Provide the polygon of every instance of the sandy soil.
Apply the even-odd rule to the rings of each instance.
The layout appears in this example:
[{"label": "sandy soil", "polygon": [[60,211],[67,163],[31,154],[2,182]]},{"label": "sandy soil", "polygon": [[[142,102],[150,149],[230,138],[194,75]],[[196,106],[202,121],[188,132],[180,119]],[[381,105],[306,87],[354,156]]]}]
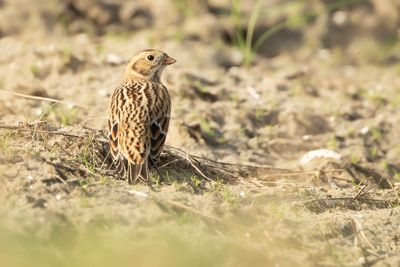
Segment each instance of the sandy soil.
[{"label": "sandy soil", "polygon": [[[250,66],[243,66],[243,55],[230,37],[236,28],[232,26],[230,1],[156,1],[158,5],[120,1],[39,1],[34,4],[20,1],[0,1],[0,180],[0,215],[0,261],[2,266],[118,266],[142,265],[147,266],[296,266],[400,266],[400,142],[400,47],[398,43],[399,7],[394,1],[366,1],[333,9],[321,1],[305,4],[300,1],[272,1],[263,8],[255,32],[255,38],[284,19],[296,21],[265,40]],[[107,147],[103,142],[109,96],[120,80],[126,60],[136,51],[150,47],[164,50],[179,61],[164,71],[164,82],[171,92],[173,105],[171,127],[160,167],[164,182],[153,173],[153,185],[130,185],[116,177],[106,159]],[[335,158],[317,158],[301,164],[302,157],[316,148],[336,151]],[[256,1],[242,3],[243,20],[247,22]],[[60,103],[28,99],[15,93],[65,101]],[[310,21],[296,20],[311,10]]]}]

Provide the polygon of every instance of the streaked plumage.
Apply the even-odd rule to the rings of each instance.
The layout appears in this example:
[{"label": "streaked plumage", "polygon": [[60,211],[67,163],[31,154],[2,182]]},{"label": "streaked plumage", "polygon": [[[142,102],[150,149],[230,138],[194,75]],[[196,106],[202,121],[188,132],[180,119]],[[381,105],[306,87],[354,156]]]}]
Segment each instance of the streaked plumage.
[{"label": "streaked plumage", "polygon": [[114,90],[111,100],[109,110],[108,133],[110,149],[114,160],[121,169],[124,170],[129,182],[134,183],[139,179],[143,181],[149,181],[149,165],[154,166],[163,148],[168,130],[171,108],[170,96],[167,89],[160,81],[161,74],[165,66],[177,62],[162,51],[148,49],[137,53],[129,62],[125,70],[122,84]]}]

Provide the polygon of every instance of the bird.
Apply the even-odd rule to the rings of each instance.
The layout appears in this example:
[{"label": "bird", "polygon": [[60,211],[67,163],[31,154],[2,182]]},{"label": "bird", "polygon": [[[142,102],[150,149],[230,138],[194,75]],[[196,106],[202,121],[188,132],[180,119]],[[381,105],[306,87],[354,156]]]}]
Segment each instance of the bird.
[{"label": "bird", "polygon": [[169,65],[174,64],[176,60],[163,51],[152,49],[145,49],[135,54],[129,61],[124,72],[122,82],[112,93],[108,112],[108,141],[113,161],[119,170],[128,181],[131,184],[141,181],[146,182],[150,182],[149,167],[156,167],[156,163],[163,149],[168,131],[171,111],[171,100],[168,90],[161,82],[161,76],[165,67]]}]

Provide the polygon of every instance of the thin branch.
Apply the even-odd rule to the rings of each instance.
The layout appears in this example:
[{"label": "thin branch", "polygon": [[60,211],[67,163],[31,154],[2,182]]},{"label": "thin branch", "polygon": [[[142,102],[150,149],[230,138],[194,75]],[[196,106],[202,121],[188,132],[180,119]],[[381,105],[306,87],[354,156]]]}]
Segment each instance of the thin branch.
[{"label": "thin branch", "polygon": [[166,163],[159,167],[157,168],[160,169],[165,168],[167,166],[172,164],[183,160],[184,159],[178,159],[180,158],[176,159],[175,159],[171,161]]},{"label": "thin branch", "polygon": [[91,107],[77,104],[70,102],[47,97],[34,96],[20,93],[15,92],[6,90],[0,90],[0,93],[11,95],[28,99],[43,101],[58,103],[74,107],[77,107],[85,109],[91,109]]},{"label": "thin branch", "polygon": [[185,158],[198,173],[206,179],[210,181],[214,181],[214,180],[205,175],[195,164],[191,158],[190,158],[188,154],[186,157],[185,155]]},{"label": "thin branch", "polygon": [[1,125],[0,124],[0,129],[14,130],[19,131],[31,132],[40,133],[51,134],[60,135],[77,138],[85,138],[88,136],[84,135],[77,135],[59,131],[55,131],[39,130],[23,128],[19,126]]},{"label": "thin branch", "polygon": [[372,243],[367,237],[365,234],[362,224],[359,220],[354,217],[352,217],[351,220],[352,227],[354,232],[355,233],[359,244],[361,248],[363,248],[363,244],[367,245],[372,251],[369,252],[372,254],[374,254],[374,256],[380,256],[378,255],[380,254],[376,253],[376,248]]},{"label": "thin branch", "polygon": [[353,197],[353,200],[355,200],[359,198],[359,197],[363,195],[363,192],[366,187],[366,185],[362,185],[360,189],[357,194]]}]

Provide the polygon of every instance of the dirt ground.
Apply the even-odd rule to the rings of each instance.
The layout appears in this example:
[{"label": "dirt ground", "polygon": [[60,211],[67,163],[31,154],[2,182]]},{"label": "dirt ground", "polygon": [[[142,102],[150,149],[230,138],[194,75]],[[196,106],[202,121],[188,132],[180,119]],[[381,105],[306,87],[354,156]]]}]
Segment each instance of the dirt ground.
[{"label": "dirt ground", "polygon": [[[0,215],[0,266],[358,266],[400,266],[400,46],[398,42],[400,25],[400,7],[397,1],[233,1],[159,0],[148,3],[144,1],[101,0],[0,1]],[[164,70],[164,82],[172,96],[172,118],[166,148],[159,165],[163,180],[154,171],[152,185],[130,185],[118,178],[108,161],[104,132],[109,96],[119,83],[126,61],[139,50],[150,47],[165,51],[179,62]],[[269,36],[248,59],[245,51],[235,38],[251,31],[248,23],[260,3],[260,12],[253,31],[253,45],[266,31]],[[235,11],[236,3],[240,3],[240,21]],[[310,151],[326,149],[316,156]]]}]

